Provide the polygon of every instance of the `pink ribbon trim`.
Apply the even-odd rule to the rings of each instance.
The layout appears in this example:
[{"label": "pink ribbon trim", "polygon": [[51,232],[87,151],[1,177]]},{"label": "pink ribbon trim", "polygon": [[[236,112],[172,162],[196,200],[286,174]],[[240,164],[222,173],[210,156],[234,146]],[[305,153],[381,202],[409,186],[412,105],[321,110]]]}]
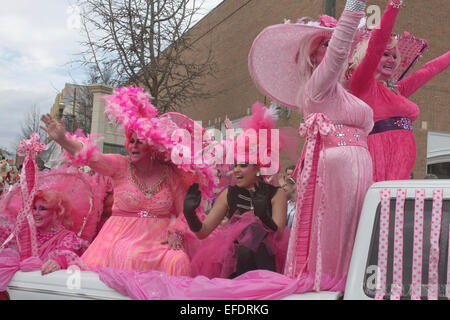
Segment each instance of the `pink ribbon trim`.
[{"label": "pink ribbon trim", "polygon": [[390,189],[384,188],[386,189],[381,190],[381,205],[380,220],[379,237],[378,258],[377,279],[376,283],[377,283],[375,298],[377,300],[383,300],[385,296],[386,292],[386,282],[387,266],[388,244],[389,221],[390,209]]},{"label": "pink ribbon trim", "polygon": [[397,189],[396,212],[395,219],[394,250],[393,273],[393,279],[392,292],[390,296],[390,300],[399,300],[402,295],[403,269],[403,239],[404,217],[404,211],[406,195],[406,189]]},{"label": "pink ribbon trim", "polygon": [[438,289],[438,283],[439,271],[438,273],[439,255],[440,249],[439,245],[439,241],[441,229],[441,223],[443,200],[443,189],[434,189],[433,192],[433,198],[432,217],[431,221],[430,244],[429,269],[428,282],[428,300],[437,300],[439,292]]},{"label": "pink ribbon trim", "polygon": [[[300,159],[295,171],[297,184],[297,203],[303,204],[297,207],[291,230],[291,235],[289,241],[284,274],[292,278],[299,278],[305,269],[309,255],[309,242],[310,226],[305,231],[305,221],[310,222],[312,221],[313,204],[306,200],[307,193],[312,191],[312,197],[314,197],[316,180],[314,170],[317,166],[318,156],[318,151],[320,147],[321,136],[326,136],[335,131],[335,127],[325,114],[318,113],[314,113],[309,115],[301,125],[299,131],[300,135],[306,137],[306,142]],[[319,286],[316,282],[320,281],[320,275],[315,275],[315,287]],[[318,266],[320,271],[320,260],[318,260]],[[320,259],[320,252],[317,257]]]},{"label": "pink ribbon trim", "polygon": [[421,300],[422,269],[423,249],[423,236],[424,214],[424,209],[425,189],[417,189],[415,195],[414,230],[413,251],[412,274],[411,297],[412,300]]}]

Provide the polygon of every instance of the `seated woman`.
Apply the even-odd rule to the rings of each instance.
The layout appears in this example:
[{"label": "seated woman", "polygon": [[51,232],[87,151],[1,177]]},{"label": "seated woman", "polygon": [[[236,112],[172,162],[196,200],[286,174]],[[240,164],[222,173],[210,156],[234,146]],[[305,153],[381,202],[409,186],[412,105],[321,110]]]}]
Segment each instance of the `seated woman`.
[{"label": "seated woman", "polygon": [[[67,269],[70,265],[75,265],[82,269],[86,267],[79,257],[89,245],[87,241],[77,236],[74,232],[70,230],[72,226],[71,214],[72,206],[71,202],[65,194],[57,190],[51,189],[49,190],[38,190],[35,195],[32,204],[32,211],[36,233],[37,246],[38,252],[37,256],[24,256],[21,249],[31,244],[27,243],[29,239],[23,235],[26,231],[22,227],[18,233],[18,237],[13,237],[0,251],[0,292],[5,290],[12,277],[19,268],[24,271],[40,270],[43,275],[62,269]],[[3,223],[0,227],[0,243],[3,244],[7,239],[6,235],[13,232],[15,225],[14,218],[2,219]],[[4,212],[1,216],[7,216]],[[9,224],[5,222],[9,220]]]},{"label": "seated woman", "polygon": [[71,206],[71,202],[67,196],[58,190],[39,190],[35,196],[33,204],[33,215],[37,232],[37,236],[39,249],[39,258],[44,262],[41,268],[42,275],[61,269],[66,269],[69,265],[76,264],[83,264],[77,260],[89,245],[87,241],[80,238],[70,229],[72,222],[70,218]]},{"label": "seated woman", "polygon": [[[280,189],[265,182],[261,173],[263,165],[260,158],[256,164],[251,164],[247,161],[243,163],[239,162],[234,166],[235,185],[230,186],[221,192],[207,216],[202,223],[195,213],[197,207],[201,198],[201,194],[196,184],[192,185],[187,192],[184,202],[184,214],[191,229],[199,239],[205,239],[193,257],[191,266],[194,275],[203,275],[209,277],[234,278],[249,271],[260,269],[282,272],[289,234],[286,229],[286,209],[287,201],[285,193]],[[274,121],[266,108],[256,104],[252,108],[253,116],[243,120],[240,125],[244,124],[245,130],[275,129]],[[230,220],[225,226],[219,226],[225,217]],[[263,150],[269,154],[278,154],[268,146],[270,150]],[[249,149],[245,144],[245,155],[248,160]],[[262,146],[260,136],[257,150]],[[252,121],[252,117],[256,119],[262,119],[265,121]],[[242,140],[238,136],[237,145]],[[243,136],[248,132],[244,131]]]},{"label": "seated woman", "polygon": [[150,104],[148,95],[141,88],[118,88],[113,94],[107,97],[105,111],[111,118],[124,127],[126,138],[125,146],[129,153],[128,157],[118,154],[102,154],[90,139],[67,135],[63,125],[49,115],[42,116],[42,120],[46,125],[45,129],[53,140],[62,146],[72,164],[87,165],[96,172],[102,175],[111,177],[113,186],[114,200],[112,207],[112,214],[104,224],[95,239],[81,258],[92,271],[107,267],[123,270],[155,270],[164,272],[170,275],[190,275],[190,261],[183,244],[188,228],[181,213],[183,197],[189,185],[197,179],[201,180],[201,186],[206,198],[212,195],[214,185],[214,169],[193,163],[189,164],[181,163],[182,170],[172,160],[172,152],[178,144],[173,134],[184,127],[175,122],[175,118],[194,128],[192,120],[170,113],[159,116],[156,108]]}]

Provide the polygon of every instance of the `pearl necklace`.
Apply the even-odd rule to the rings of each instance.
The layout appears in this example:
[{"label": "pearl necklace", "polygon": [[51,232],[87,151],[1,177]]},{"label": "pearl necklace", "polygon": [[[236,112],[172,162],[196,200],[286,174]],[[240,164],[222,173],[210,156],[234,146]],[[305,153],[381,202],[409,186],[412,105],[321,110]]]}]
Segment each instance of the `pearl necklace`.
[{"label": "pearl necklace", "polygon": [[58,232],[65,227],[62,226],[58,226],[57,228],[53,228],[49,231],[45,233],[40,233],[38,230],[37,234],[36,232],[38,240],[41,245],[43,244],[49,240]]}]

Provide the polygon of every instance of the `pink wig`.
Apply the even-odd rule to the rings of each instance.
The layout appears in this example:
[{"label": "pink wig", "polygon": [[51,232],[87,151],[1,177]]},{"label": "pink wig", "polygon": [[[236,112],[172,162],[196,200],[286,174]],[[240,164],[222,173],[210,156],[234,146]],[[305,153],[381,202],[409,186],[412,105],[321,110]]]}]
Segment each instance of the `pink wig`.
[{"label": "pink wig", "polygon": [[[259,158],[260,154],[260,148],[266,146],[268,150],[262,150],[262,154],[266,154],[270,159],[274,151],[278,153],[281,151],[285,151],[290,159],[295,159],[297,148],[299,141],[298,135],[295,129],[290,127],[286,127],[276,128],[276,121],[278,118],[278,110],[273,106],[268,108],[259,102],[256,102],[252,107],[252,115],[244,118],[239,123],[239,127],[244,130],[240,137],[245,139],[238,139],[235,142],[235,158],[236,160],[238,150],[237,149],[237,145],[245,143],[245,158],[249,160],[251,148],[256,152],[257,158],[256,164],[260,167],[270,167],[272,163],[262,163],[262,159]],[[272,130],[278,130],[279,138],[279,150],[274,150],[272,144]],[[256,141],[249,141],[246,134],[252,131],[253,129],[256,134]],[[265,137],[259,134],[262,129],[267,130],[267,136],[266,141],[260,141],[260,139]]]},{"label": "pink wig", "polygon": [[57,218],[60,223],[66,227],[70,228],[72,225],[72,221],[70,217],[71,215],[72,205],[70,199],[63,193],[57,190],[38,190],[35,195],[33,202],[33,204],[38,200],[43,200],[47,204],[47,208],[55,211],[57,215]]}]

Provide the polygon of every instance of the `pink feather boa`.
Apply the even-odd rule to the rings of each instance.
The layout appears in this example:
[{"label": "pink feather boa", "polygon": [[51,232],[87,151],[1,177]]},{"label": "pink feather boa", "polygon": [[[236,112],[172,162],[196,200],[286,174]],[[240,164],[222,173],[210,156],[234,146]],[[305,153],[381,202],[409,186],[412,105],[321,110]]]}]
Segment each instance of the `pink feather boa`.
[{"label": "pink feather boa", "polygon": [[81,129],[77,129],[75,133],[76,134],[66,133],[66,136],[71,139],[79,142],[82,144],[82,148],[80,152],[73,156],[64,150],[61,155],[60,159],[66,161],[68,165],[75,166],[75,167],[87,165],[88,162],[95,152],[100,151],[100,148],[96,145],[94,139],[100,134],[95,134],[84,136]]}]

